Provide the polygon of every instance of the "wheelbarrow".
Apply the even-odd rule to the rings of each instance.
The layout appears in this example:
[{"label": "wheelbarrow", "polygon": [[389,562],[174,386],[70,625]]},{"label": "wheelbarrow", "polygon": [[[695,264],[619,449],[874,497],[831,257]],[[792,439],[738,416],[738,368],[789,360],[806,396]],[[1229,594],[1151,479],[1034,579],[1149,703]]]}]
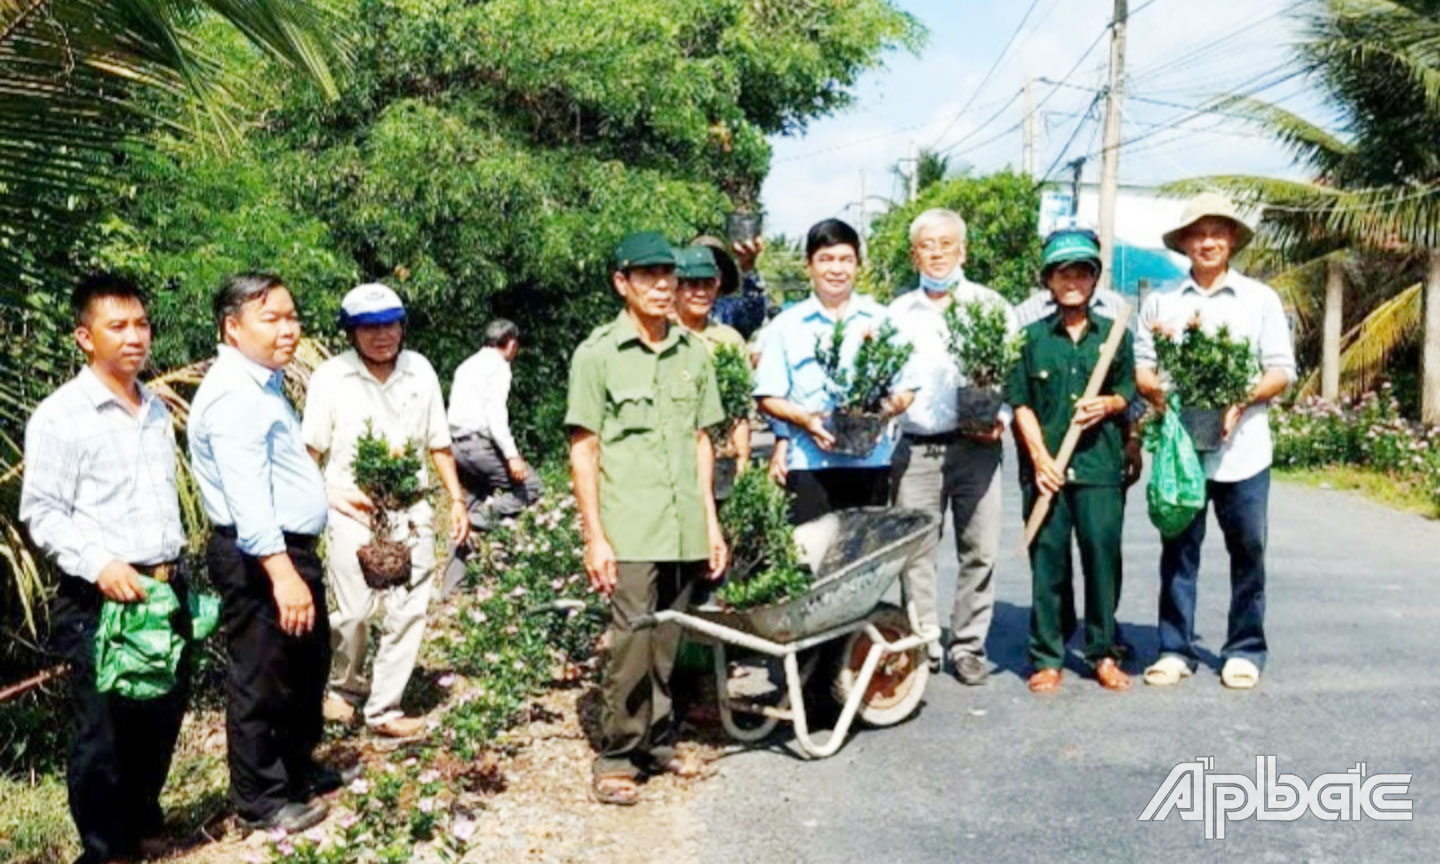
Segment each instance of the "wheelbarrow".
[{"label": "wheelbarrow", "polygon": [[[630,626],[639,628],[678,623],[695,641],[712,647],[720,718],[729,737],[748,744],[767,738],[781,720],[791,723],[801,751],[809,758],[825,758],[840,750],[856,717],[873,727],[891,726],[909,717],[920,704],[929,675],[927,644],[940,638],[938,627],[920,625],[906,585],[904,611],[881,600],[900,578],[926,532],[933,529],[933,519],[922,511],[881,508],[862,508],[836,512],[796,528],[795,536],[803,560],[817,577],[807,594],[776,604],[741,610],[706,604],[685,611],[667,610],[635,617]],[[734,646],[782,660],[785,687],[779,705],[762,704],[729,694],[726,647]],[[818,666],[819,647],[844,639],[831,693],[843,708],[832,732],[822,741],[811,734],[802,690]]]}]

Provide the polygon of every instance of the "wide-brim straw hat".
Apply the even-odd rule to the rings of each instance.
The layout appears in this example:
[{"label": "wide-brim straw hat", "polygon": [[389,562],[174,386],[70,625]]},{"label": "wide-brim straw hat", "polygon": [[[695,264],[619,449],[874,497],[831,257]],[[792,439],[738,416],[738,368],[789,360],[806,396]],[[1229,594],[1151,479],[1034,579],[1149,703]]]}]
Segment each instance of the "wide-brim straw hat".
[{"label": "wide-brim straw hat", "polygon": [[1183,255],[1186,254],[1180,243],[1186,231],[1197,222],[1207,217],[1217,217],[1229,220],[1236,226],[1237,242],[1232,254],[1238,253],[1252,241],[1254,232],[1241,217],[1233,201],[1220,193],[1207,192],[1194,197],[1187,205],[1181,218],[1179,226],[1163,234],[1164,245],[1169,249]]}]

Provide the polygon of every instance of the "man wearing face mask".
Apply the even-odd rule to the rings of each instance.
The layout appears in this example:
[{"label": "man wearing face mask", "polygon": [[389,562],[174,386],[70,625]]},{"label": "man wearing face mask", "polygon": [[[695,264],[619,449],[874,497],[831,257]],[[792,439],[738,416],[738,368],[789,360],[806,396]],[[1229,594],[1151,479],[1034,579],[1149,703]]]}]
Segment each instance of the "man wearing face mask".
[{"label": "man wearing face mask", "polygon": [[[329,617],[334,655],[325,706],[326,717],[348,723],[353,718],[356,705],[363,703],[364,722],[375,735],[396,738],[413,738],[425,730],[425,718],[405,716],[399,704],[416,663],[423,638],[436,567],[431,503],[422,499],[395,520],[411,541],[411,576],[407,584],[379,592],[366,585],[356,552],[371,540],[370,515],[374,504],[355,484],[353,466],[358,440],[368,432],[384,436],[393,449],[413,443],[428,451],[451,501],[448,517],[451,544],[464,542],[470,527],[469,513],[458,476],[440,383],[430,363],[419,353],[404,349],[405,309],[398,295],[386,285],[374,283],[355,287],[342,299],[340,323],[353,347],[325,362],[312,374],[301,431],[310,455],[323,465],[330,509],[326,532],[326,572],[336,603]],[[368,683],[363,675],[370,619],[383,608],[383,627]],[[420,483],[428,486],[428,472],[422,462]]]},{"label": "man wearing face mask", "polygon": [[[985,647],[994,601],[993,574],[998,553],[1001,524],[1001,437],[1010,416],[1006,408],[993,428],[977,436],[958,432],[957,391],[966,381],[950,355],[944,313],[949,306],[977,301],[1004,309],[1010,333],[1016,330],[1013,311],[1001,295],[964,277],[966,224],[951,210],[931,209],[916,217],[910,229],[912,259],[920,274],[919,288],[894,300],[888,310],[901,334],[916,347],[912,359],[919,384],[914,402],[900,419],[902,435],[891,466],[895,506],[925,510],[936,517],[936,525],[909,565],[909,582],[922,624],[939,627],[936,580],[938,547],[946,509],[952,511],[959,573],[952,611],[948,652],[958,681],[974,686],[988,678]],[[942,656],[940,644],[930,645],[931,667],[939,668]]]}]

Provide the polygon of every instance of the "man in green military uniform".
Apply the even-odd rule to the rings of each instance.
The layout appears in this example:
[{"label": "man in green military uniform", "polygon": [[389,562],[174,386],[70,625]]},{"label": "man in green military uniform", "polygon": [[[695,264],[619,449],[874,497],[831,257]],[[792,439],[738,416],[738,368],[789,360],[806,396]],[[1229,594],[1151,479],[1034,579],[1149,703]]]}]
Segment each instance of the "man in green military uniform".
[{"label": "man in green military uniform", "polygon": [[[1089,306],[1101,269],[1100,247],[1090,231],[1066,230],[1050,235],[1044,246],[1041,277],[1059,307],[1053,314],[1026,327],[1022,357],[1013,372],[1008,393],[1021,439],[1021,481],[1027,518],[1041,492],[1053,495],[1052,509],[1031,548],[1032,604],[1029,650],[1034,669],[1028,688],[1037,693],[1054,691],[1060,684],[1067,636],[1074,630],[1071,545],[1072,533],[1078,541],[1085,582],[1084,654],[1102,688],[1126,690],[1131,682],[1117,664],[1115,615],[1121,571],[1121,529],[1123,517],[1125,409],[1135,394],[1132,336],[1125,333],[1097,397],[1081,398],[1114,322],[1099,315]],[[1062,473],[1054,458],[1072,422],[1084,429],[1068,466]]]},{"label": "man in green military uniform", "polygon": [[586,572],[593,587],[611,599],[610,656],[602,684],[601,751],[593,764],[595,798],[605,803],[632,804],[638,799],[638,780],[658,771],[681,772],[684,764],[674,753],[669,683],[681,633],[676,624],[634,631],[629,624],[637,615],[686,606],[698,579],[719,579],[728,559],[712,494],[713,452],[706,428],[724,419],[713,369],[704,342],[683,327],[671,325],[676,289],[676,256],[667,241],[655,231],[629,235],[616,250],[612,283],[627,307],[614,321],[596,328],[574,354],[570,371],[566,424],[571,430],[570,460],[584,536]]}]

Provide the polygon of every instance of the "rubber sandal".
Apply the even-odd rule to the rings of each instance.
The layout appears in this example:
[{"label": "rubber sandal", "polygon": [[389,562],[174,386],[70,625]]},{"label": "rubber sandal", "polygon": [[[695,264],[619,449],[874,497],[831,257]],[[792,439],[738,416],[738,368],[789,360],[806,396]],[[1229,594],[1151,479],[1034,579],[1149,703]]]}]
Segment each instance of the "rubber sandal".
[{"label": "rubber sandal", "polygon": [[627,775],[598,775],[592,778],[591,791],[592,798],[599,803],[620,806],[632,806],[639,802],[639,785],[634,778]]},{"label": "rubber sandal", "polygon": [[1030,691],[1035,694],[1054,692],[1060,687],[1062,676],[1061,669],[1038,669],[1029,677],[1027,686]]},{"label": "rubber sandal", "polygon": [[1237,657],[1232,657],[1225,661],[1221,673],[1221,683],[1228,688],[1232,689],[1243,690],[1253,689],[1258,683],[1260,676],[1260,671],[1257,665],[1248,659]]},{"label": "rubber sandal", "polygon": [[1172,654],[1162,656],[1145,670],[1143,677],[1146,684],[1153,686],[1175,686],[1184,678],[1189,677],[1193,674],[1188,662],[1182,657]]},{"label": "rubber sandal", "polygon": [[1131,688],[1131,679],[1119,666],[1113,658],[1104,658],[1096,666],[1094,670],[1095,676],[1101,687],[1110,691],[1123,691]]},{"label": "rubber sandal", "polygon": [[704,772],[704,763],[697,757],[692,757],[684,755],[677,755],[660,764],[661,771],[681,778],[693,778],[701,776]]}]

